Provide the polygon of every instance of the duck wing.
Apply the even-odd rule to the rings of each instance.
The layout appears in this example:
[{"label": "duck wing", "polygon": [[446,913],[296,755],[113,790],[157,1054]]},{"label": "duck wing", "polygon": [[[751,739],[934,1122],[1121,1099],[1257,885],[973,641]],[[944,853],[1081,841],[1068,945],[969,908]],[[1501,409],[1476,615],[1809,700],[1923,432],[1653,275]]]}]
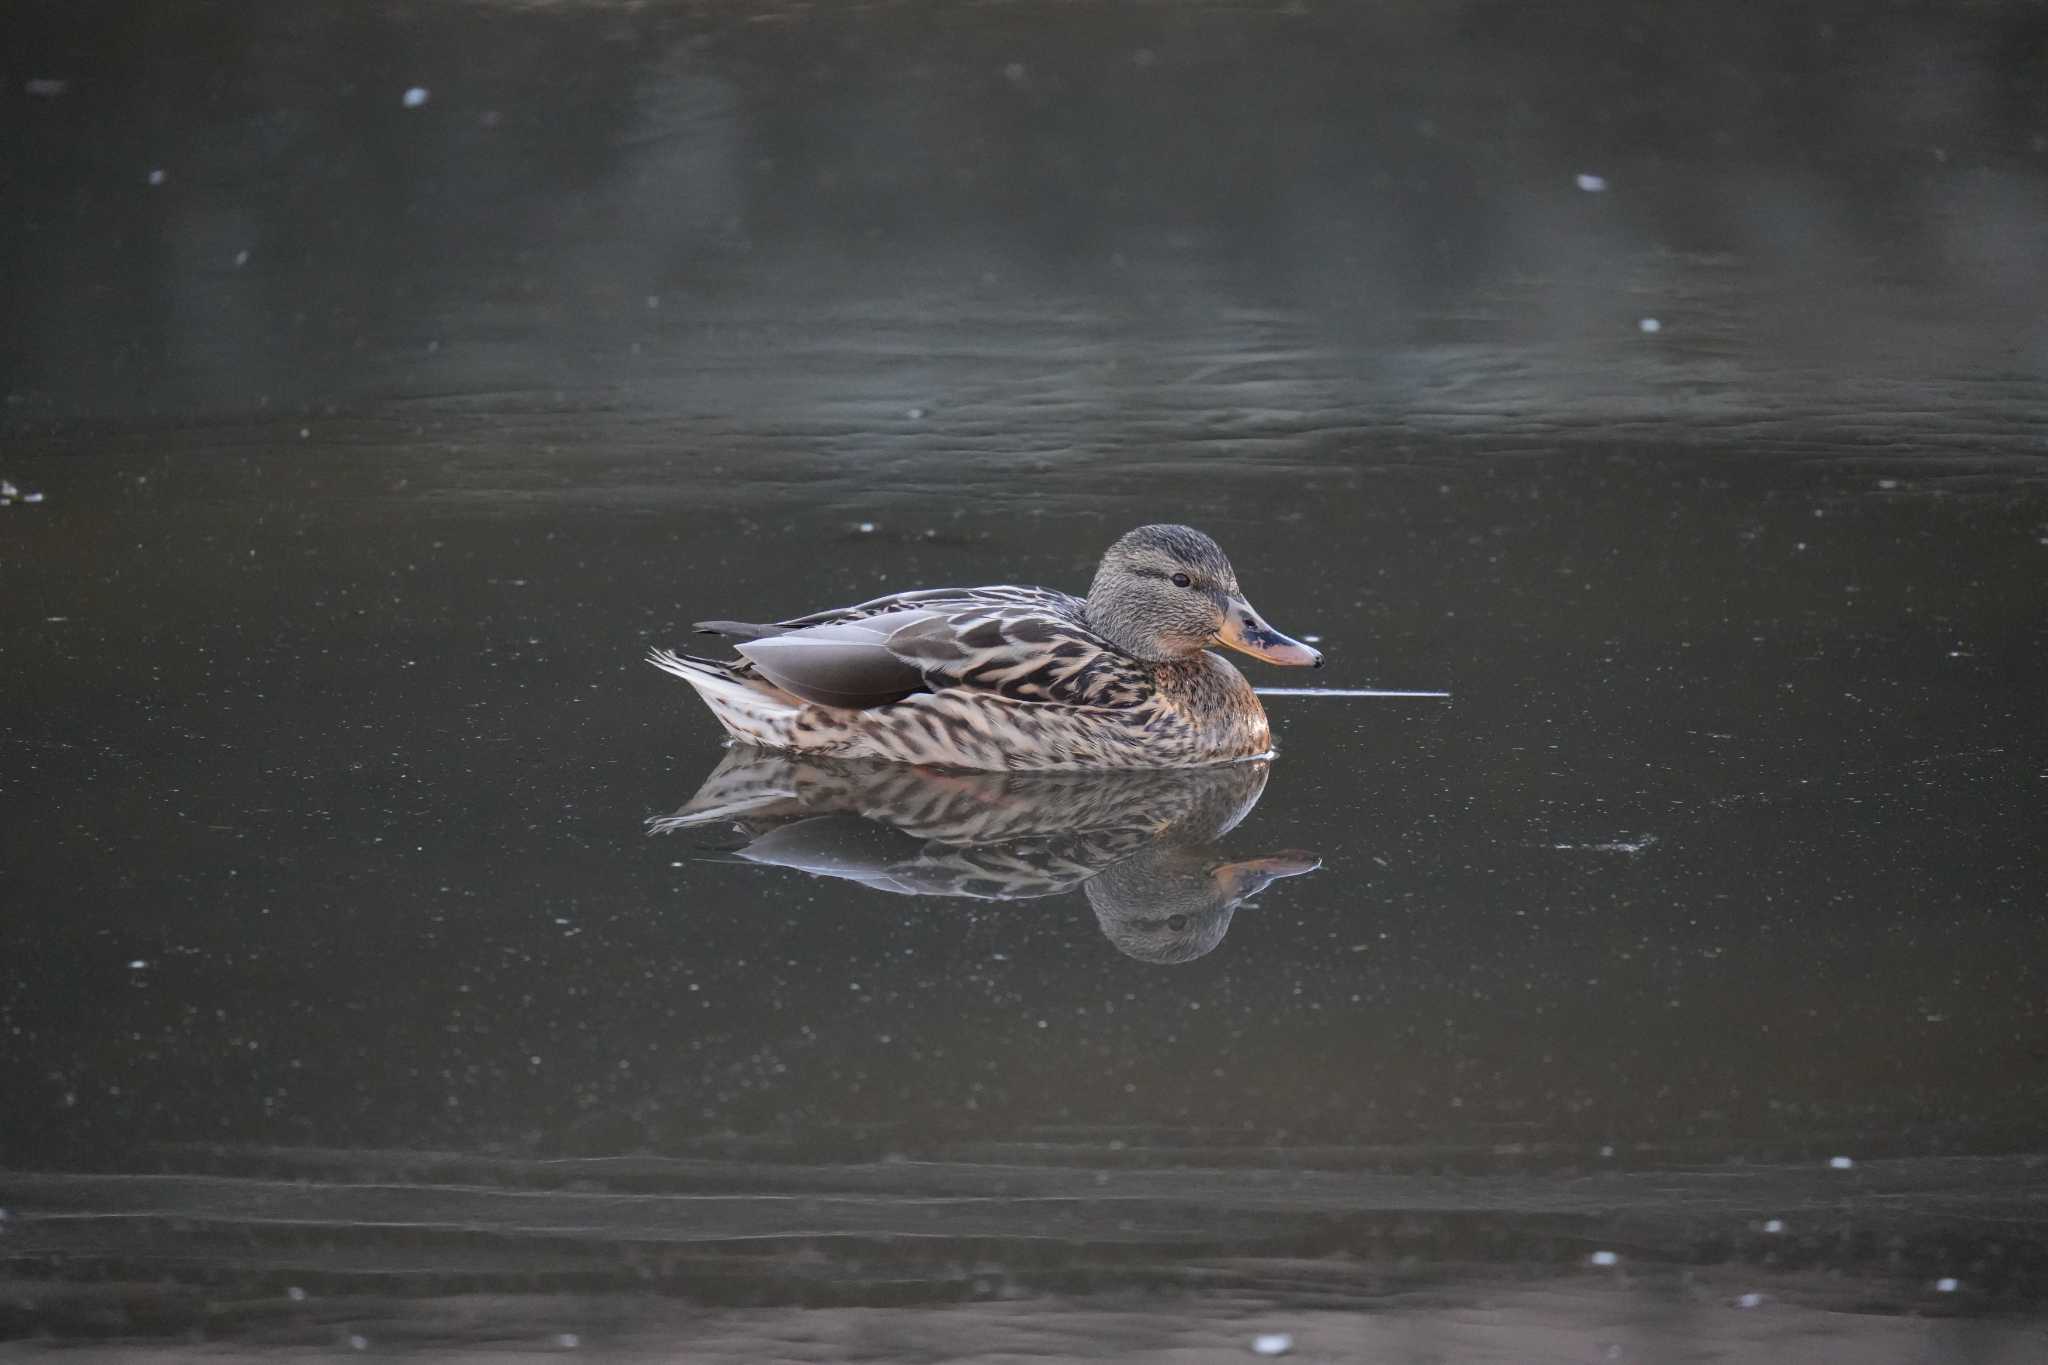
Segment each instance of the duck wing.
[{"label": "duck wing", "polygon": [[990,692],[1017,701],[1122,709],[1136,705],[1152,693],[1152,680],[1141,664],[1089,629],[1079,610],[1080,600],[1068,598],[1075,610],[1048,610],[1034,603],[977,604],[965,609],[933,613],[894,629],[887,642],[890,653],[920,669],[927,688]]},{"label": "duck wing", "polygon": [[935,611],[965,610],[980,606],[1033,606],[1052,613],[1079,616],[1083,600],[1048,588],[1012,585],[996,585],[970,589],[948,588],[918,590],[881,596],[853,606],[830,609],[778,622],[761,623],[709,620],[692,624],[697,633],[725,636],[746,641],[777,636],[819,626],[852,623],[899,612],[916,610]]},{"label": "duck wing", "polygon": [[1079,616],[1080,600],[1039,589],[978,589],[969,594],[904,594],[885,600],[893,609],[852,616],[875,604],[846,609],[814,624],[778,623],[779,633],[754,637],[737,648],[750,665],[774,684],[804,699],[830,706],[863,709],[888,704],[918,691],[987,691],[1013,700],[1085,706],[1130,707],[1147,696],[1151,682],[1138,664],[1088,629]]}]

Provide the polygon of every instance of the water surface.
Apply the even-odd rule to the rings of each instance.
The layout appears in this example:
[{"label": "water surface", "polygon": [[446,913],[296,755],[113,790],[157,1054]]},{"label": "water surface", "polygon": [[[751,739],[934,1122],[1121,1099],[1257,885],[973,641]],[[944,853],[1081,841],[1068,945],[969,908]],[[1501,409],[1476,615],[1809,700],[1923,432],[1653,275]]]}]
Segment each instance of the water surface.
[{"label": "water surface", "polygon": [[[917,1356],[974,1338],[1047,1357],[1245,1352],[1254,1332],[1290,1331],[1303,1357],[1373,1348],[1391,1359],[1664,1358],[2035,1359],[2048,1291],[2048,868],[2040,837],[2048,768],[2048,359],[2041,223],[2048,220],[2048,31],[2028,5],[1883,14],[1823,5],[1685,16],[1599,6],[1574,18],[1485,4],[1334,8],[359,6],[299,0],[175,21],[143,7],[22,5],[6,18],[9,327],[0,346],[0,690],[0,936],[0,1261],[8,1336],[218,1340],[239,1349],[568,1347]],[[1155,519],[1209,529],[1277,627],[1321,639],[1332,687],[1449,690],[1449,700],[1270,697],[1279,757],[1226,775],[1061,785],[744,766],[685,688],[640,662],[703,616],[769,619],[906,587],[1020,580],[1079,590],[1116,534]],[[720,780],[761,805],[651,833]]]}]

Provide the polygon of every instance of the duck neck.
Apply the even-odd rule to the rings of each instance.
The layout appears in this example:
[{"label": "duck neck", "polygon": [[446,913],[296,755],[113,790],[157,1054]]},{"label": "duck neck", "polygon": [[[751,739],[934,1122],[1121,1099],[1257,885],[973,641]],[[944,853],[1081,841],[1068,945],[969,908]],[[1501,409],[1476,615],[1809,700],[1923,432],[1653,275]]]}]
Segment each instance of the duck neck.
[{"label": "duck neck", "polygon": [[1156,687],[1163,699],[1191,724],[1213,752],[1245,758],[1266,752],[1272,748],[1270,727],[1262,704],[1244,675],[1222,657],[1205,650],[1192,657],[1151,664]]}]

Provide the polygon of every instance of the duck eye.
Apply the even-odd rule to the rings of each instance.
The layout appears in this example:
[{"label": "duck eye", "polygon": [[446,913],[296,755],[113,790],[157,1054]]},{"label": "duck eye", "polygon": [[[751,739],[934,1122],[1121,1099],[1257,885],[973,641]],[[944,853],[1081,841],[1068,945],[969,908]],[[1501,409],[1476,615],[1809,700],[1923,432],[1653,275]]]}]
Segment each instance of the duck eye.
[{"label": "duck eye", "polygon": [[1171,581],[1176,587],[1187,588],[1192,586],[1192,580],[1188,574],[1176,572],[1171,577]]}]

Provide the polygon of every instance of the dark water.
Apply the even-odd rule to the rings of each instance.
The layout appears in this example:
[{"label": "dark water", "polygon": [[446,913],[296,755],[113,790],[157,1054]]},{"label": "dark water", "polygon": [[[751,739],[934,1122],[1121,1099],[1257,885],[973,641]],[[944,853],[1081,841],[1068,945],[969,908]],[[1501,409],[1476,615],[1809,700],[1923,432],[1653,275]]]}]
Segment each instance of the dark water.
[{"label": "dark water", "polygon": [[[1289,1332],[1298,1358],[2038,1360],[2048,1308],[2048,298],[2048,10],[2011,3],[1958,8],[1310,7],[364,5],[9,6],[4,51],[0,505],[0,1331],[17,1338],[222,1339],[237,1348],[696,1350],[702,1358],[1244,1356],[1257,1332]],[[1278,760],[1220,775],[1044,783],[740,764],[687,690],[639,661],[701,616],[776,617],[905,587],[1020,580],[1077,589],[1120,530],[1166,518],[1210,529],[1276,626],[1322,639],[1331,686],[1449,689],[1450,701],[1272,698]],[[762,798],[733,818],[650,833],[711,779]]]}]

